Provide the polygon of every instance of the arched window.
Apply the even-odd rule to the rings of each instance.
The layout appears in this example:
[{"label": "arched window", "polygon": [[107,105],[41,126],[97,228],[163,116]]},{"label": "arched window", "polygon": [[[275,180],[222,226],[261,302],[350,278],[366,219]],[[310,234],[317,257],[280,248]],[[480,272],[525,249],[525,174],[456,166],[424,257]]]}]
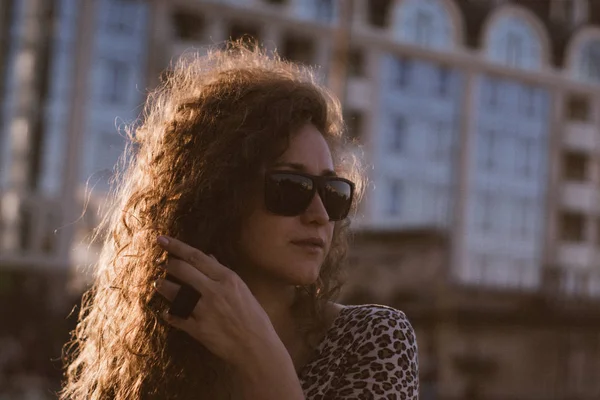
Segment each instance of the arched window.
[{"label": "arched window", "polygon": [[394,9],[393,24],[393,35],[397,40],[431,48],[448,48],[453,47],[454,29],[450,15],[442,0],[404,0]]},{"label": "arched window", "polygon": [[582,80],[596,83],[600,83],[600,39],[594,39],[588,41],[580,48],[576,57],[575,65],[576,77]]},{"label": "arched window", "polygon": [[537,69],[541,67],[542,61],[541,53],[542,49],[540,39],[531,25],[525,18],[507,15],[496,19],[487,34],[488,36],[486,53],[489,59],[504,65],[516,68],[527,69]]}]

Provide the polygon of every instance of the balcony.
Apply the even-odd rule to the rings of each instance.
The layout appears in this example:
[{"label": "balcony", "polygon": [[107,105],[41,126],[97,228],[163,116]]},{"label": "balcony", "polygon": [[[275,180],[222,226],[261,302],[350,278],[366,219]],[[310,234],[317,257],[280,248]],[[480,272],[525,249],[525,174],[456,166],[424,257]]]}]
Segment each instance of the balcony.
[{"label": "balcony", "polygon": [[373,100],[371,94],[371,86],[369,80],[365,78],[350,78],[348,81],[346,98],[348,107],[353,109],[368,110],[371,108]]},{"label": "balcony", "polygon": [[590,182],[567,182],[562,185],[561,196],[561,206],[567,209],[577,211],[582,211],[586,213],[592,213],[596,212],[599,206],[598,202],[599,198],[598,193],[594,185]]},{"label": "balcony", "polygon": [[600,269],[595,268],[555,267],[549,267],[545,269],[544,278],[545,287],[549,295],[553,297],[557,296],[571,298],[592,298],[596,299],[600,298]]},{"label": "balcony", "polygon": [[[57,269],[65,270],[85,260],[89,260],[89,255],[82,256],[82,251],[77,248],[84,246],[89,253],[89,246],[81,241],[89,236],[92,229],[98,224],[97,211],[100,199],[89,199],[85,201],[83,197],[79,198],[76,204],[77,212],[65,209],[70,206],[63,197],[57,196],[50,197],[39,193],[20,194],[13,192],[0,192],[0,267],[44,269],[48,270]],[[79,247],[74,245],[78,242],[82,242]],[[85,204],[86,212],[82,213]]]},{"label": "balcony", "polygon": [[540,281],[540,268],[535,262],[529,263],[512,263],[500,261],[501,262],[488,262],[483,264],[471,262],[465,263],[463,269],[456,274],[456,283],[473,288],[475,287],[480,289],[493,291],[532,292],[539,289]]},{"label": "balcony", "polygon": [[561,265],[571,265],[588,266],[593,264],[595,254],[595,250],[586,243],[567,243],[563,242],[558,247],[558,251],[557,262]]},{"label": "balcony", "polygon": [[581,122],[576,122],[572,121],[565,124],[565,128],[563,138],[563,145],[566,147],[571,149],[584,150],[591,153],[599,147],[600,135],[597,128],[592,124]]}]

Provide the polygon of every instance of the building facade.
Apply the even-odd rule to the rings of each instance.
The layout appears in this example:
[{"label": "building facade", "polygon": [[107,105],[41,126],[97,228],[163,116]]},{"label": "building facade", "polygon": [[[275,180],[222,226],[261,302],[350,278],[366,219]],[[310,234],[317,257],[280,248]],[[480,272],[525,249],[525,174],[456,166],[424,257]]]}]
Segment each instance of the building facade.
[{"label": "building facade", "polygon": [[[423,399],[592,399],[600,395],[600,388],[594,378],[600,370],[597,301],[600,280],[598,202],[600,188],[598,158],[600,93],[599,76],[600,10],[595,2],[558,0],[545,2],[507,1],[398,0],[354,2],[351,18],[346,87],[343,96],[349,135],[361,141],[371,181],[355,225],[359,234],[352,257],[350,281],[342,299],[350,303],[379,302],[406,310],[419,336]],[[337,72],[333,56],[343,15],[341,3],[313,1],[182,1],[174,3],[158,0],[154,2],[152,43],[160,43],[150,56],[150,76],[156,76],[176,56],[197,46],[218,45],[225,39],[249,35],[291,60],[322,65],[322,77],[328,82]],[[327,5],[327,13],[296,15],[300,3],[309,11]]]},{"label": "building facade", "polygon": [[[399,0],[393,1],[353,2],[351,19],[346,88],[344,98],[349,133],[361,140],[370,171],[371,184],[356,223],[358,229],[402,229],[427,226],[442,227],[452,232],[452,274],[457,281],[467,284],[535,290],[558,279],[564,289],[597,296],[600,277],[597,202],[599,192],[597,158],[594,154],[599,135],[597,126],[600,32],[595,26],[598,18],[595,2],[562,0],[544,2],[494,1]],[[153,1],[153,43],[159,43],[150,55],[150,76],[156,76],[176,56],[194,48],[222,43],[226,39],[250,35],[291,60],[320,65],[324,80],[334,74],[332,54],[341,21],[341,3],[330,1],[268,1],[254,0],[157,2]]]},{"label": "building facade", "polygon": [[59,390],[62,378],[60,354],[76,322],[76,312],[67,317],[79,299],[85,280],[73,281],[72,276],[82,276],[81,271],[74,273],[75,267],[85,267],[92,263],[98,249],[89,245],[91,230],[98,224],[98,209],[107,193],[113,167],[123,149],[123,125],[132,122],[138,115],[145,91],[146,26],[148,6],[146,2],[111,0],[0,0],[0,315],[11,324],[0,324],[0,397],[17,398],[32,396],[42,399]]},{"label": "building facade", "polygon": [[347,304],[382,303],[403,310],[409,317],[418,337],[420,376],[420,400],[524,399],[596,399],[600,394],[600,383],[597,379],[600,369],[600,308],[597,301],[587,302],[549,290],[536,292],[517,288],[492,288],[479,285],[458,285],[451,279],[449,257],[451,250],[451,239],[443,229],[408,228],[403,230],[363,230],[357,233],[350,256],[348,284],[342,290],[342,301]]},{"label": "building facade", "polygon": [[144,99],[145,86],[147,2],[110,0],[92,1],[64,0],[42,1],[34,0],[20,1],[4,0],[3,63],[0,129],[1,252],[0,263],[17,268],[46,268],[50,270],[64,270],[87,259],[81,239],[97,221],[84,226],[81,216],[85,207],[89,207],[86,218],[95,218],[98,205],[107,193],[113,168],[124,148],[124,127],[136,119]]},{"label": "building facade", "polygon": [[80,184],[90,180],[90,184],[103,194],[107,191],[113,167],[123,152],[127,127],[133,124],[141,113],[146,91],[146,62],[148,7],[147,3],[142,1],[103,0],[97,3],[94,24],[96,29],[89,80],[90,82],[85,127],[86,139],[82,149],[84,154],[92,156],[83,161],[79,180]]},{"label": "building facade", "polygon": [[[400,229],[422,226],[444,227],[453,233],[453,275],[463,283],[532,288],[559,278],[564,290],[595,294],[600,290],[598,214],[599,170],[595,151],[598,141],[598,95],[600,39],[593,2],[558,0],[537,7],[517,2],[490,1],[486,2],[404,0],[400,1],[355,2],[350,27],[351,42],[345,100],[349,133],[361,140],[368,165],[372,166],[369,191],[357,220],[357,228]],[[28,230],[36,232],[31,240],[37,248],[58,247],[65,261],[70,242],[47,232],[75,217],[56,206],[67,195],[80,202],[92,186],[101,198],[107,189],[112,167],[122,152],[124,128],[138,116],[145,91],[177,55],[198,46],[217,45],[226,39],[250,35],[289,59],[320,66],[319,73],[325,82],[333,71],[332,53],[341,16],[340,3],[333,1],[262,1],[258,0],[147,2],[57,0],[53,2],[4,0],[3,18],[10,23],[3,30],[2,144],[0,148],[4,259],[20,246],[11,227],[29,222],[11,219],[46,221]],[[38,47],[28,48],[25,38],[37,39]],[[48,208],[35,205],[48,200]]]},{"label": "building facade", "polygon": [[[448,246],[431,256],[446,259],[444,278],[466,289],[487,289],[491,299],[501,290],[533,295],[548,292],[585,300],[600,295],[600,7],[595,1],[579,0],[518,1],[488,0],[372,0],[368,1],[302,0],[81,0],[0,0],[0,45],[2,60],[0,94],[0,268],[62,270],[94,261],[84,237],[95,224],[96,208],[107,192],[112,169],[123,149],[124,128],[138,116],[146,87],[153,87],[172,59],[199,46],[219,46],[227,39],[249,35],[290,60],[319,66],[318,75],[327,83],[340,75],[346,76],[343,94],[349,134],[362,144],[371,182],[355,223],[358,231],[390,232],[431,228],[445,232]],[[542,337],[548,344],[561,343],[568,360],[567,377],[561,388],[563,395],[594,399],[599,390],[586,371],[596,371],[586,349],[600,347],[589,325],[573,323],[581,333],[566,332],[560,340],[552,333],[511,341],[517,330],[506,333],[503,342],[516,356]],[[404,268],[402,258],[393,252],[385,254],[387,276],[362,289],[364,296],[403,306],[402,294],[416,293],[438,275],[434,267],[423,279]],[[461,331],[456,324],[449,324],[439,340],[424,339],[423,361],[427,365],[429,346],[451,349],[471,333]],[[448,398],[459,398],[464,389],[454,367],[429,368],[422,369],[446,375],[426,377],[423,382],[448,382]],[[341,70],[333,56],[343,26],[349,26],[348,62]],[[472,370],[490,368],[486,361],[464,358],[453,362],[449,353],[443,362]],[[499,379],[489,397],[506,399],[512,396]],[[428,337],[427,319],[414,311],[419,337]],[[530,385],[518,398],[547,398],[547,394]],[[502,348],[496,341],[482,339],[484,349]],[[446,391],[426,385],[430,397]],[[88,199],[88,220],[79,218]],[[488,314],[480,310],[470,321],[476,321]],[[521,366],[531,372],[536,370],[534,364]],[[489,330],[474,337],[492,337]],[[396,286],[393,279],[412,285]],[[515,380],[527,373],[512,373]],[[556,319],[554,327],[567,320]]]}]

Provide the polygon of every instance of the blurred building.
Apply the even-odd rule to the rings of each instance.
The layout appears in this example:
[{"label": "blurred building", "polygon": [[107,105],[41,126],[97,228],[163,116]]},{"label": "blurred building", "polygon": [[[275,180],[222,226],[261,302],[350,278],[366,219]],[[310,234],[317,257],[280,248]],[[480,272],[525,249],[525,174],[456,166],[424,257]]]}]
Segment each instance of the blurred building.
[{"label": "blurred building", "polygon": [[594,25],[600,18],[596,3],[583,0],[554,0],[545,2],[441,0],[355,1],[350,19],[348,64],[345,71],[336,70],[333,55],[344,8],[351,2],[278,0],[180,1],[176,3],[154,0],[150,76],[156,76],[178,55],[197,46],[218,45],[225,39],[250,35],[287,58],[320,66],[323,79],[333,79],[337,73],[349,75],[344,96],[350,133],[364,144],[366,160],[373,167],[370,179],[372,184],[358,221],[360,228],[392,230],[427,226],[444,228],[452,232],[452,275],[457,281],[469,284],[537,290],[545,280],[560,277],[562,289],[600,296],[600,269],[597,208],[600,183],[598,160],[593,155],[599,139],[598,121],[600,70],[600,35]]},{"label": "blurred building", "polygon": [[106,194],[112,170],[124,148],[124,126],[134,121],[140,112],[144,98],[145,86],[147,3],[138,1],[104,0],[3,0],[2,5],[2,52],[0,149],[1,243],[0,263],[18,268],[66,269],[73,263],[73,240],[77,241],[74,225],[81,225],[79,218],[87,201],[91,201],[89,214],[96,215],[94,208]]},{"label": "blurred building", "polygon": [[[580,0],[518,1],[486,0],[377,0],[348,2],[295,0],[154,1],[149,76],[158,76],[175,56],[199,46],[219,45],[226,39],[250,35],[290,60],[321,65],[320,74],[327,83],[343,78],[347,85],[339,92],[345,104],[349,133],[363,144],[372,182],[358,220],[350,284],[343,297],[349,302],[377,301],[403,308],[414,322],[419,337],[424,399],[591,399],[600,396],[600,389],[594,377],[600,372],[600,319],[597,311],[600,280],[598,201],[600,186],[598,147],[600,140],[600,2]],[[335,58],[347,46],[346,65]]]},{"label": "blurred building", "polygon": [[598,303],[557,294],[554,290],[527,291],[517,288],[505,288],[458,284],[452,279],[450,267],[451,239],[444,230],[416,228],[400,230],[362,230],[356,234],[351,253],[348,281],[342,292],[341,301],[346,304],[382,303],[401,309],[408,315],[417,335],[419,348],[421,399],[465,400],[482,399],[596,399],[600,393],[600,383],[597,379],[600,368],[600,309]]},{"label": "blurred building", "polygon": [[[98,221],[98,208],[106,194],[112,169],[123,149],[124,140],[118,128],[136,118],[144,98],[145,85],[147,4],[143,2],[114,0],[0,0],[0,318],[11,323],[0,324],[0,353],[7,356],[0,359],[0,398],[7,394],[2,391],[20,381],[32,391],[39,377],[53,380],[40,382],[44,393],[56,388],[61,371],[59,357],[71,323],[65,319],[82,288],[69,292],[67,284],[74,266],[84,266],[92,261],[96,249],[89,247],[86,239]],[[8,394],[8,398],[21,398],[19,393]]]},{"label": "blurred building", "polygon": [[[92,263],[96,249],[87,247],[86,236],[97,222],[97,210],[107,190],[112,168],[123,149],[122,127],[137,117],[146,87],[152,87],[173,58],[198,46],[221,45],[225,39],[250,35],[290,60],[322,66],[317,72],[338,91],[345,105],[349,134],[363,144],[372,182],[356,224],[359,235],[353,257],[357,279],[369,285],[350,285],[346,295],[350,302],[370,299],[404,308],[415,323],[421,345],[424,399],[486,398],[493,399],[591,399],[600,396],[597,382],[600,341],[596,299],[600,289],[600,2],[589,0],[175,0],[0,0],[0,308],[2,320],[17,320],[19,311],[8,307],[29,298],[26,309],[47,308],[45,290],[62,290],[64,285],[40,284],[22,271],[38,271],[47,280],[61,282],[71,266]],[[538,387],[538,381],[556,385],[548,392]]]}]

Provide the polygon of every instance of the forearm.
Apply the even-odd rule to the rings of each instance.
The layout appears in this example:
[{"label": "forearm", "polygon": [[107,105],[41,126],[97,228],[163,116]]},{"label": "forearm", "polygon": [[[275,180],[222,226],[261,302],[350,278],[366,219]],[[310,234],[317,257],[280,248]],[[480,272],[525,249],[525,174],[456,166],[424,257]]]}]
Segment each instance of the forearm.
[{"label": "forearm", "polygon": [[237,372],[237,382],[239,386],[239,390],[244,400],[279,400],[283,399],[296,400],[304,400],[304,395],[291,358],[285,348],[283,350],[279,349],[273,349],[269,352],[258,355],[253,363],[249,363],[247,367]]}]

